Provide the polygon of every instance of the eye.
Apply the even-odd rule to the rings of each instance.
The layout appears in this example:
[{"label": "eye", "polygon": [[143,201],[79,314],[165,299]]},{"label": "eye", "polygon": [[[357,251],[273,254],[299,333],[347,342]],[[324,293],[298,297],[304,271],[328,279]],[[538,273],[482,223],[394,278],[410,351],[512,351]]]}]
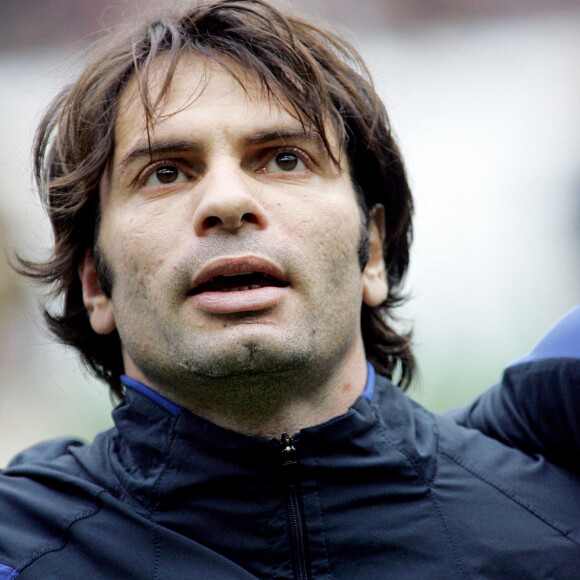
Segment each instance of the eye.
[{"label": "eye", "polygon": [[278,153],[271,158],[265,166],[265,171],[269,173],[275,173],[282,172],[287,173],[292,172],[303,171],[306,167],[305,163],[297,154],[290,151],[287,151]]},{"label": "eye", "polygon": [[160,165],[153,169],[153,170],[145,180],[143,185],[152,187],[160,185],[168,185],[181,182],[186,181],[187,177],[176,165],[164,164],[165,165]]}]

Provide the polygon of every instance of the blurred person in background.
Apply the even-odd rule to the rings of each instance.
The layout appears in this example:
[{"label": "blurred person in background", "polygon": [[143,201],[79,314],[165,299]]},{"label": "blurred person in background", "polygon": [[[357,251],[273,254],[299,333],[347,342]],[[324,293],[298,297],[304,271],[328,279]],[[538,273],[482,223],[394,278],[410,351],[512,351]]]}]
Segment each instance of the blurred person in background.
[{"label": "blurred person in background", "polygon": [[[77,348],[86,363],[120,401],[114,413],[115,427],[87,446],[72,440],[48,441],[18,455],[0,477],[0,578],[185,578],[385,578],[526,577],[575,578],[580,562],[580,479],[574,470],[577,447],[558,452],[566,432],[577,442],[575,406],[566,407],[579,373],[576,313],[558,326],[539,350],[506,371],[503,384],[451,419],[429,413],[402,393],[413,377],[414,359],[408,336],[397,331],[392,322],[410,256],[412,201],[402,161],[384,109],[357,54],[337,35],[255,0],[202,3],[121,28],[103,42],[78,79],[52,103],[40,125],[36,146],[36,178],[56,236],[52,257],[46,262],[21,261],[22,272],[51,284],[63,299],[61,312],[46,312],[49,326],[60,340]],[[546,410],[554,413],[547,429],[536,428]]]}]

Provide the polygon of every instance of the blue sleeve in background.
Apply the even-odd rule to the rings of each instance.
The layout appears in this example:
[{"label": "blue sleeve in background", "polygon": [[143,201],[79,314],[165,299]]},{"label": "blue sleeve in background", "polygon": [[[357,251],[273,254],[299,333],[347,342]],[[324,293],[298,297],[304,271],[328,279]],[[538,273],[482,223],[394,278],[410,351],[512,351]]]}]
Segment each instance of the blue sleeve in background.
[{"label": "blue sleeve in background", "polygon": [[565,358],[580,359],[580,306],[577,306],[557,323],[538,343],[529,354],[522,356],[511,363],[508,368],[528,362],[540,361],[550,358]]},{"label": "blue sleeve in background", "polygon": [[479,430],[507,444],[532,454],[541,454],[552,462],[577,472],[580,470],[580,307],[576,307],[555,325],[530,353],[516,360],[507,367],[500,383],[484,393],[469,406],[450,411],[448,415],[459,423]]},{"label": "blue sleeve in background", "polygon": [[0,565],[0,580],[13,580],[17,577],[18,573],[18,571],[8,566],[1,564]]}]

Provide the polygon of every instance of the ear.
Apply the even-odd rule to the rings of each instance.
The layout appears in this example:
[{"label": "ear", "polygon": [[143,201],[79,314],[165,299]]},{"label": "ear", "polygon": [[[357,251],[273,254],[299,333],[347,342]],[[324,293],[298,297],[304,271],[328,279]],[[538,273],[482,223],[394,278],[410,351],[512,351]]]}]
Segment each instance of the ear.
[{"label": "ear", "polygon": [[362,297],[363,301],[367,306],[372,307],[378,306],[387,298],[388,292],[388,286],[386,276],[386,268],[384,259],[383,250],[385,235],[384,207],[378,203],[372,208],[369,220],[369,259],[363,271],[363,292]]},{"label": "ear", "polygon": [[99,282],[94,262],[93,253],[87,252],[83,261],[80,266],[78,271],[82,286],[82,290],[83,302],[87,310],[90,322],[93,329],[97,334],[104,335],[109,334],[115,330],[116,326],[111,300],[104,293]]}]

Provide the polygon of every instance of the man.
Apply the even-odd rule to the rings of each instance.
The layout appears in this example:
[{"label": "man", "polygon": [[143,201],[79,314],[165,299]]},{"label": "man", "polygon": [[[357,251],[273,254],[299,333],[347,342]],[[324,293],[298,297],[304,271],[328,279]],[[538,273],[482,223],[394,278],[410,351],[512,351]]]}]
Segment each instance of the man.
[{"label": "man", "polygon": [[122,401],[114,412],[116,427],[87,446],[68,441],[44,444],[19,456],[0,478],[0,578],[301,578],[575,578],[580,562],[580,480],[575,474],[430,414],[409,400],[389,381],[398,371],[403,388],[412,377],[413,361],[407,338],[391,329],[390,318],[408,262],[412,203],[402,163],[384,112],[356,55],[339,38],[255,0],[204,3],[123,32],[103,46],[75,84],[61,94],[42,122],[36,147],[38,180],[55,232],[54,255],[46,264],[23,263],[27,273],[53,283],[64,300],[62,313],[47,317],[59,339],[78,348],[87,362]]}]

